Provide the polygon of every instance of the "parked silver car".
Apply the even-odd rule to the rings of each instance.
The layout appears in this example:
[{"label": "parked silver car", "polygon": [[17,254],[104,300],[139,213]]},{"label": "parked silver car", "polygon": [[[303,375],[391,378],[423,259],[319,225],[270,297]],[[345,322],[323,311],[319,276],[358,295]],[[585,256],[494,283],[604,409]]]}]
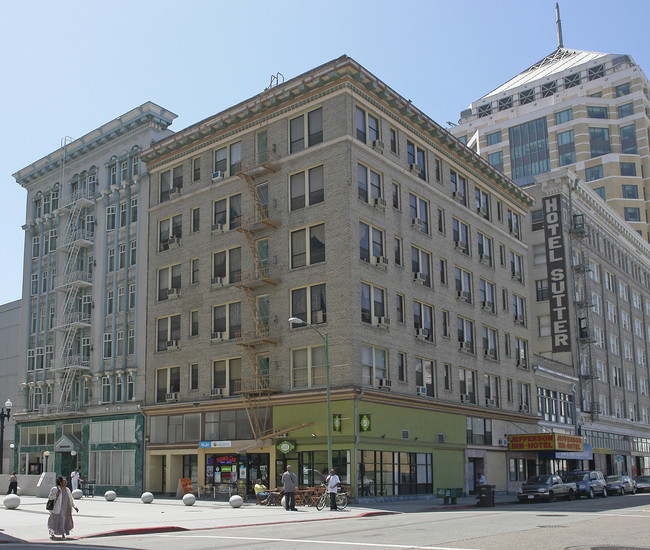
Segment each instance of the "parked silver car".
[{"label": "parked silver car", "polygon": [[636,482],[633,479],[626,475],[612,475],[606,477],[606,486],[609,493],[614,494],[623,495],[627,493],[636,494],[637,488]]},{"label": "parked silver car", "polygon": [[636,483],[636,487],[638,492],[650,492],[650,476],[638,476],[634,478]]}]

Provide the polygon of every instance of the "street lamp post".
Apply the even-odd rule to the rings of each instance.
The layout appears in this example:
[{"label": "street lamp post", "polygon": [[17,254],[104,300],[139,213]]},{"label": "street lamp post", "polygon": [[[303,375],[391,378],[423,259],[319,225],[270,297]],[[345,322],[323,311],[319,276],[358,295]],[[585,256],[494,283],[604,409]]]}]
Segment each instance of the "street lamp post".
[{"label": "street lamp post", "polygon": [[325,343],[326,365],[326,391],[327,413],[327,421],[326,425],[327,429],[327,450],[328,472],[329,473],[333,467],[332,450],[332,421],[331,408],[330,385],[330,373],[329,350],[329,345],[328,332],[323,333],[310,323],[296,317],[292,317],[288,320],[290,324],[299,323],[304,324],[316,332]]},{"label": "street lamp post", "polygon": [[5,419],[10,419],[10,411],[12,407],[12,403],[8,398],[4,405],[4,407],[0,408],[0,474],[4,473],[3,472],[4,448],[4,435]]}]

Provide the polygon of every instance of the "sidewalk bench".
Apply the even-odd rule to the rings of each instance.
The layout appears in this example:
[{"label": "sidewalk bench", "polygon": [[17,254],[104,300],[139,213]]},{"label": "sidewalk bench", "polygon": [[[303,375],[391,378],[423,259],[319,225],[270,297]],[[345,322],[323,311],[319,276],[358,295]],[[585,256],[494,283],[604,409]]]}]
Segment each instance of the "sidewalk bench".
[{"label": "sidewalk bench", "polygon": [[444,504],[456,504],[458,498],[463,496],[463,488],[437,488],[437,497],[444,498]]}]

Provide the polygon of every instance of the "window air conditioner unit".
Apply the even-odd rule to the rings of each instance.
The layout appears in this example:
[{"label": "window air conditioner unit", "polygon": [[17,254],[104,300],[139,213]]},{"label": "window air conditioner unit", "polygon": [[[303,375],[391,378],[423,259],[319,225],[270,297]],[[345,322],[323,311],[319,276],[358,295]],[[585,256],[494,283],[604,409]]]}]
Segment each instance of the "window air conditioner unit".
[{"label": "window air conditioner unit", "polygon": [[168,240],[168,246],[171,248],[179,247],[180,246],[181,238],[177,236],[171,236]]},{"label": "window air conditioner unit", "polygon": [[464,204],[465,202],[465,195],[461,193],[457,192],[453,192],[452,195],[453,198],[457,201]]},{"label": "window air conditioner unit", "polygon": [[319,310],[315,312],[314,312],[312,321],[317,324],[320,324],[325,322],[325,313],[323,310]]},{"label": "window air conditioner unit", "polygon": [[487,358],[492,359],[496,359],[496,349],[487,349],[485,350],[484,351],[484,357]]},{"label": "window air conditioner unit", "polygon": [[380,140],[373,140],[372,143],[373,150],[374,149],[381,152],[384,150],[384,143]]},{"label": "window air conditioner unit", "polygon": [[495,407],[496,405],[496,399],[492,398],[486,398],[486,406],[489,407]]},{"label": "window air conditioner unit", "polygon": [[218,288],[223,286],[224,284],[224,278],[222,277],[213,277],[211,280],[211,286],[214,288]]},{"label": "window air conditioner unit", "polygon": [[481,308],[484,310],[492,311],[493,309],[493,302],[484,301],[482,302],[481,303]]},{"label": "window air conditioner unit", "polygon": [[170,350],[179,350],[180,348],[180,341],[178,340],[171,340],[167,341],[167,349]]},{"label": "window air conditioner unit", "polygon": [[392,385],[392,383],[390,379],[383,378],[385,379],[378,379],[378,387],[381,389],[390,390]]},{"label": "window air conditioner unit", "polygon": [[414,281],[420,284],[425,284],[426,282],[426,278],[425,274],[418,272],[414,274]]},{"label": "window air conditioner unit", "polygon": [[485,218],[489,217],[488,216],[488,211],[487,209],[483,207],[479,207],[478,209],[477,207],[477,213]]},{"label": "window air conditioner unit", "polygon": [[416,338],[423,340],[426,340],[428,336],[428,329],[419,328],[417,329],[416,330]]},{"label": "window air conditioner unit", "polygon": [[225,229],[224,228],[224,224],[220,223],[217,223],[212,225],[212,235],[216,235],[224,233]]},{"label": "window air conditioner unit", "polygon": [[523,315],[515,315],[515,322],[519,324],[524,324],[524,321],[525,319]]},{"label": "window air conditioner unit", "polygon": [[166,401],[169,402],[174,402],[178,401],[178,393],[176,392],[172,392],[170,393],[166,393],[165,398]]},{"label": "window air conditioner unit", "polygon": [[389,318],[384,316],[385,317],[376,317],[376,324],[378,327],[387,328],[390,326],[390,320]]},{"label": "window air conditioner unit", "polygon": [[168,299],[179,298],[181,294],[180,292],[180,288],[169,288],[167,291],[167,295]]},{"label": "window air conditioner unit", "polygon": [[512,274],[512,279],[517,281],[521,281],[522,279],[521,272],[519,271],[513,271]]},{"label": "window air conditioner unit", "polygon": [[224,341],[225,337],[225,333],[223,332],[212,332],[211,337],[211,341],[214,342],[220,342]]},{"label": "window air conditioner unit", "polygon": [[472,343],[467,341],[463,341],[465,342],[461,342],[459,346],[459,350],[465,352],[471,352],[472,350]]},{"label": "window air conditioner unit", "polygon": [[221,180],[225,178],[225,172],[221,171],[216,171],[212,173],[212,181],[216,181]]},{"label": "window air conditioner unit", "polygon": [[466,248],[466,244],[462,241],[454,241],[454,246],[455,250],[462,251],[460,252],[465,252]]},{"label": "window air conditioner unit", "polygon": [[409,164],[409,170],[411,173],[419,176],[421,174],[422,168],[416,163],[412,163],[414,164]]},{"label": "window air conditioner unit", "polygon": [[458,291],[457,294],[457,299],[461,301],[469,302],[470,295],[468,291]]},{"label": "window air conditioner unit", "polygon": [[373,256],[373,263],[374,265],[382,267],[387,268],[389,261],[387,257],[383,256]]},{"label": "window air conditioner unit", "polygon": [[519,411],[522,412],[528,413],[529,411],[529,407],[527,404],[523,404],[519,406]]},{"label": "window air conditioner unit", "polygon": [[411,221],[412,227],[416,229],[422,229],[424,225],[423,221],[419,218],[412,218]]},{"label": "window air conditioner unit", "polygon": [[416,394],[419,396],[425,396],[427,395],[426,388],[425,386],[418,386],[416,389]]},{"label": "window air conditioner unit", "polygon": [[516,364],[518,367],[527,368],[527,360],[525,359],[520,359],[522,358],[518,359]]},{"label": "window air conditioner unit", "polygon": [[482,263],[490,265],[490,256],[485,254],[479,254],[479,261]]},{"label": "window air conditioner unit", "polygon": [[468,394],[460,394],[460,399],[461,403],[470,403],[470,395]]},{"label": "window air conditioner unit", "polygon": [[170,196],[179,194],[180,196],[182,187],[172,187],[171,189],[170,187],[169,194]]},{"label": "window air conditioner unit", "polygon": [[222,388],[212,388],[211,391],[210,396],[214,398],[217,397],[223,397],[224,395],[224,389]]},{"label": "window air conditioner unit", "polygon": [[498,439],[498,445],[503,447],[507,447],[508,445],[508,439],[506,438],[502,438]]},{"label": "window air conditioner unit", "polygon": [[381,197],[377,197],[377,198],[372,199],[373,205],[376,208],[383,210],[386,208],[386,203],[385,199]]}]

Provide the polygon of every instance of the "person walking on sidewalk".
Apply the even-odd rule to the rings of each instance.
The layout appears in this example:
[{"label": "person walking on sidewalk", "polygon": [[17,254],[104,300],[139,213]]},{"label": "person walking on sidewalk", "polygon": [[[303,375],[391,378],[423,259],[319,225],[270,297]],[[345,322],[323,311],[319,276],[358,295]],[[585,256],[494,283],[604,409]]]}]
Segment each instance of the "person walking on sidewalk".
[{"label": "person walking on sidewalk", "polygon": [[58,476],[56,480],[56,486],[52,488],[47,499],[56,499],[48,520],[48,530],[51,538],[56,541],[56,536],[60,536],[64,540],[74,527],[74,522],[72,516],[72,509],[79,511],[75,504],[71,493],[67,486],[67,479],[63,476]]},{"label": "person walking on sidewalk", "polygon": [[13,470],[9,478],[9,484],[7,494],[17,494],[18,482],[16,474],[15,470],[14,472]]},{"label": "person walking on sidewalk", "polygon": [[291,465],[287,465],[287,470],[283,473],[282,478],[283,487],[285,495],[285,507],[287,511],[297,511],[295,504],[295,494],[297,481],[297,477],[295,473],[293,473]]},{"label": "person walking on sidewalk", "polygon": [[330,475],[326,479],[327,487],[327,491],[330,497],[330,511],[337,511],[337,506],[336,499],[338,491],[338,487],[340,486],[340,478],[336,474],[335,470],[331,468]]}]

